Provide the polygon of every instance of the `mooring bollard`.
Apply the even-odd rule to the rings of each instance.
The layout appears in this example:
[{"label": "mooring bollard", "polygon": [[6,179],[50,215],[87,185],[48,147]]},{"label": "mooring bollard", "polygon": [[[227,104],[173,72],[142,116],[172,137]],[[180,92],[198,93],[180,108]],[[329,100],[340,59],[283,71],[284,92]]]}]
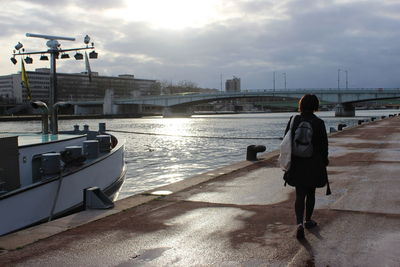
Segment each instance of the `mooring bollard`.
[{"label": "mooring bollard", "polygon": [[73,126],[74,128],[74,132],[77,133],[79,132],[79,125],[75,125]]},{"label": "mooring bollard", "polygon": [[347,126],[346,124],[339,124],[338,127],[338,131],[342,131],[344,127],[348,127]]},{"label": "mooring bollard", "polygon": [[361,125],[364,121],[365,120],[358,120],[358,125]]},{"label": "mooring bollard", "polygon": [[247,147],[247,151],[246,160],[253,161],[257,161],[257,153],[262,152],[264,152],[266,149],[266,147],[262,145],[251,145]]},{"label": "mooring bollard", "polygon": [[377,117],[371,117],[371,121],[374,121],[376,118]]},{"label": "mooring bollard", "polygon": [[105,133],[106,131],[106,124],[104,123],[99,123],[99,133]]}]

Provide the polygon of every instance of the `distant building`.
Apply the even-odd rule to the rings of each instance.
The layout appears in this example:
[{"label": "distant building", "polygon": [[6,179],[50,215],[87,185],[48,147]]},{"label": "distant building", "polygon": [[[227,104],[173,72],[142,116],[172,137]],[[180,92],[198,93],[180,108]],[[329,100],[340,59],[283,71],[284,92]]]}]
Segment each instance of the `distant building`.
[{"label": "distant building", "polygon": [[14,90],[12,89],[16,86],[20,86],[21,82],[21,78],[18,79],[12,75],[6,75],[4,76],[0,76],[0,95],[1,99],[7,100],[11,102],[15,102],[17,98],[21,99],[21,96],[16,96]]},{"label": "distant building", "polygon": [[[101,76],[96,72],[92,72],[92,77],[91,81],[86,73],[73,74],[61,73],[57,73],[57,101],[85,100],[99,100],[104,98],[105,90],[109,89],[113,89],[115,98],[123,98],[135,96],[152,95],[160,95],[159,89],[155,86],[156,80],[139,79],[135,79],[133,75],[124,74],[117,77],[109,76]],[[34,71],[27,71],[27,73],[33,100],[39,100],[48,102],[49,98],[50,78],[50,69],[46,68],[41,68]],[[22,87],[21,80],[21,73],[2,76],[0,76],[0,95],[4,98],[14,99],[16,103],[23,103],[27,98],[27,89]]]},{"label": "distant building", "polygon": [[227,80],[226,79],[225,86],[225,91],[228,92],[240,92],[241,90],[240,78],[238,78],[234,76],[233,79]]}]

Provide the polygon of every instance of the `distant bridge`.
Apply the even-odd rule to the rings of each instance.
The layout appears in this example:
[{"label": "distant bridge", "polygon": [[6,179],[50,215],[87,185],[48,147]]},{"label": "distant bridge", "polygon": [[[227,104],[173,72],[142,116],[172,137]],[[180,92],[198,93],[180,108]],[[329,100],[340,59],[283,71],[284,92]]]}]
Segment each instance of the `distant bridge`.
[{"label": "distant bridge", "polygon": [[186,105],[189,103],[195,104],[227,99],[250,98],[254,98],[272,96],[281,97],[300,98],[305,94],[315,94],[319,99],[321,101],[336,103],[351,103],[362,102],[379,99],[400,98],[400,88],[381,88],[377,89],[363,88],[358,89],[301,89],[279,90],[256,90],[240,92],[220,93],[197,94],[179,95],[166,95],[142,97],[126,99],[114,99],[114,104],[140,104],[153,105],[167,107],[182,105]]},{"label": "distant bridge", "polygon": [[106,97],[104,101],[69,101],[69,103],[76,105],[84,105],[105,104],[106,102],[110,105],[109,110],[116,110],[111,106],[126,105],[149,105],[160,106],[171,112],[174,110],[181,110],[197,104],[221,100],[245,98],[278,97],[283,97],[300,99],[305,94],[314,94],[318,97],[320,101],[329,102],[333,104],[337,104],[336,109],[336,116],[354,116],[355,112],[353,104],[359,102],[388,99],[400,98],[400,88],[352,88],[350,89],[293,89],[285,90],[281,89],[273,90],[251,90],[240,92],[229,92],[198,94],[176,95],[145,96],[126,99],[111,99]]}]

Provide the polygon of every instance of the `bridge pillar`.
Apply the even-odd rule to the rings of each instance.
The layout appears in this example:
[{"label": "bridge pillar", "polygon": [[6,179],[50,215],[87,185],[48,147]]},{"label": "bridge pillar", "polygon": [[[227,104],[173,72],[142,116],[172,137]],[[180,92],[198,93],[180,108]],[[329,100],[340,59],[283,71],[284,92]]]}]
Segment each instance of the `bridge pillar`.
[{"label": "bridge pillar", "polygon": [[103,114],[106,115],[119,115],[123,114],[128,115],[137,115],[141,113],[142,113],[142,104],[115,104],[113,103],[114,97],[114,90],[112,89],[107,89],[105,92],[103,106]]},{"label": "bridge pillar", "polygon": [[340,103],[342,104],[337,104],[335,108],[335,117],[354,117],[355,115],[355,108],[352,104],[348,103]]},{"label": "bridge pillar", "polygon": [[192,109],[189,107],[184,106],[180,106],[178,107],[164,107],[163,112],[163,116],[164,118],[181,117],[190,117],[193,113]]},{"label": "bridge pillar", "polygon": [[103,108],[103,113],[104,115],[108,115],[115,114],[115,108],[113,104],[113,101],[114,93],[113,89],[106,89],[104,97]]}]

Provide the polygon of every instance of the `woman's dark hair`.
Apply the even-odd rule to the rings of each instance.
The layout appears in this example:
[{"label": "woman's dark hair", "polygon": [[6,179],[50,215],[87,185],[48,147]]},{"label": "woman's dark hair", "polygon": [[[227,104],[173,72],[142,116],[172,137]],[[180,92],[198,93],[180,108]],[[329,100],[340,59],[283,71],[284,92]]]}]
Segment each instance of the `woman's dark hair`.
[{"label": "woman's dark hair", "polygon": [[306,112],[311,112],[311,113],[318,110],[319,106],[319,102],[318,98],[314,95],[310,94],[306,94],[300,99],[299,104],[299,111],[303,113]]}]

